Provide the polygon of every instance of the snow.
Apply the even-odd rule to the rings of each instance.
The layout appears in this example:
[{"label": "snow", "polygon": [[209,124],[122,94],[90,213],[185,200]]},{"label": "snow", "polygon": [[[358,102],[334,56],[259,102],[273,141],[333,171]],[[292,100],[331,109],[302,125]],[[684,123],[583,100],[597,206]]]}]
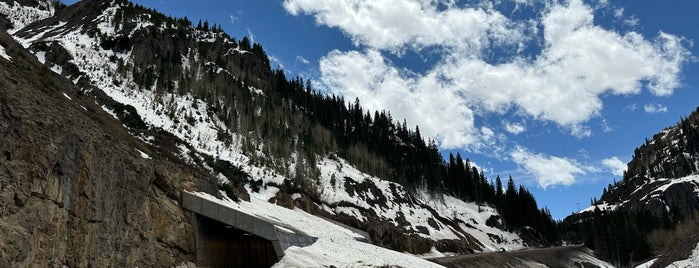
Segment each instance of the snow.
[{"label": "snow", "polygon": [[44,51],[39,51],[35,53],[35,55],[40,63],[43,64],[45,64],[46,60],[46,52]]},{"label": "snow", "polygon": [[[609,263],[596,258],[592,255],[588,254],[579,254],[577,260],[583,263],[588,263],[592,265],[592,267],[607,268],[614,268],[616,267]],[[587,265],[584,267],[588,267]]]},{"label": "snow", "polygon": [[638,265],[634,268],[649,268],[656,262],[658,258],[654,258],[644,263]]},{"label": "snow", "polygon": [[11,6],[5,2],[0,1],[0,14],[5,14],[12,24],[12,29],[7,32],[13,34],[27,25],[33,22],[47,18],[53,15],[55,11],[52,5],[47,1],[38,1],[40,5],[39,7],[33,7],[23,6],[17,2],[11,1],[13,5]]},{"label": "snow", "polygon": [[4,47],[1,44],[0,47],[0,57],[2,57],[11,62],[12,62],[12,57],[7,54]]},{"label": "snow", "polygon": [[59,75],[61,75],[62,71],[62,67],[56,64],[55,64],[49,69],[55,73]]},{"label": "snow", "polygon": [[340,267],[368,267],[385,266],[416,267],[442,267],[436,264],[415,256],[394,251],[358,241],[362,236],[350,230],[298,209],[291,210],[253,197],[250,202],[242,201],[238,203],[228,200],[221,200],[205,193],[193,193],[199,196],[238,210],[266,219],[274,223],[283,224],[306,233],[318,239],[314,244],[303,248],[293,246],[288,248],[283,259],[273,267],[327,267],[331,266]]},{"label": "snow", "polygon": [[140,150],[136,149],[137,153],[138,152],[142,158],[147,159],[152,159],[149,155]]},{"label": "snow", "polygon": [[[422,192],[422,199],[429,200],[426,204],[439,212],[442,216],[453,220],[460,219],[464,221],[459,223],[462,229],[482,243],[484,247],[484,252],[495,251],[503,248],[509,251],[523,249],[525,246],[518,234],[487,226],[486,221],[492,216],[499,215],[494,208],[487,206],[479,206],[474,203],[468,203],[453,197],[446,195],[441,197],[442,200],[435,198],[431,198],[428,193]],[[495,241],[489,236],[494,235],[500,237],[502,242]],[[476,228],[475,229],[465,225],[467,223]]]},{"label": "snow", "polygon": [[103,105],[101,107],[105,112],[109,114],[116,119],[119,120],[118,117],[115,112]]},{"label": "snow", "polygon": [[64,97],[72,101],[72,98],[69,96],[64,92],[62,93]]},{"label": "snow", "polygon": [[691,255],[686,259],[684,260],[676,261],[666,267],[671,268],[669,267],[678,268],[690,268],[697,267],[699,264],[699,245],[697,245],[697,247],[693,250]]},{"label": "snow", "polygon": [[[143,121],[154,127],[160,128],[187,142],[191,147],[178,145],[179,155],[184,161],[193,162],[190,150],[230,162],[249,175],[253,181],[263,181],[260,192],[254,192],[246,185],[253,201],[239,204],[229,202],[231,206],[241,207],[252,214],[258,214],[282,221],[321,239],[311,247],[287,249],[290,253],[280,265],[315,266],[326,264],[340,267],[349,266],[398,265],[406,267],[423,267],[435,264],[419,262],[419,258],[361,243],[354,240],[359,235],[299,210],[289,210],[267,202],[280,191],[272,185],[282,185],[287,177],[268,167],[261,167],[250,164],[251,157],[242,152],[242,138],[230,130],[215,116],[209,116],[207,109],[209,104],[188,94],[155,93],[154,88],[141,88],[133,81],[132,72],[120,72],[116,63],[105,60],[114,57],[121,59],[126,66],[133,66],[131,51],[119,53],[101,48],[99,37],[92,37],[82,33],[82,27],[73,28],[56,36],[45,36],[52,31],[59,31],[65,22],[40,30],[25,39],[18,39],[26,48],[38,39],[63,46],[72,56],[71,62],[87,75],[81,78],[100,89],[117,102],[134,107]],[[399,219],[404,218],[409,224],[403,227],[406,233],[413,233],[432,240],[459,239],[465,232],[477,239],[483,246],[483,251],[493,251],[503,248],[510,250],[520,249],[526,246],[516,234],[487,226],[484,222],[498,213],[491,207],[467,203],[449,196],[432,196],[426,193],[412,194],[400,185],[364,174],[339,157],[318,157],[316,165],[320,173],[318,186],[322,203],[317,206],[333,215],[344,213],[364,222],[368,221],[362,210],[372,210],[387,222],[399,226]],[[375,200],[380,197],[370,192],[350,195],[345,188],[346,177],[358,183],[366,182],[374,185],[386,199],[385,203],[375,205]],[[100,32],[115,34],[112,24],[116,10],[110,7],[96,19]],[[208,65],[201,62],[197,53],[191,51],[181,58],[183,68],[189,69]],[[456,222],[462,230],[457,230],[438,221],[435,228],[430,224],[437,216]],[[216,138],[221,131],[231,136],[231,141],[228,145]],[[282,164],[289,165],[292,175],[298,160],[291,156],[291,162]],[[253,87],[247,89],[259,96],[265,96],[263,91]],[[39,60],[45,62],[45,52],[34,52]],[[140,21],[137,29],[151,27],[148,22]],[[207,41],[217,36],[203,34],[200,39]],[[116,119],[116,114],[105,106],[100,107]],[[218,173],[220,182],[227,182],[227,178]],[[425,205],[433,207],[438,215],[434,215]],[[344,235],[328,234],[330,230],[338,231]],[[142,158],[151,158],[147,154],[138,151]],[[357,207],[339,206],[340,204],[353,204]],[[259,148],[254,154],[264,156]],[[221,72],[219,66],[214,65],[216,72]],[[492,237],[499,237],[501,242],[495,241]],[[398,200],[410,200],[407,204]],[[302,197],[294,194],[293,199]],[[427,254],[438,255],[436,251]]]},{"label": "snow", "polygon": [[699,175],[692,175],[681,178],[675,179],[669,179],[668,182],[659,187],[653,192],[651,194],[658,192],[664,192],[671,186],[675,184],[690,183],[692,183],[696,185],[699,184]]},{"label": "snow", "polygon": [[578,212],[578,213],[589,212],[593,212],[597,209],[599,209],[601,211],[605,211],[610,210],[608,211],[613,211],[620,205],[614,204],[608,204],[607,202],[603,202],[600,204],[593,205],[589,207]]}]

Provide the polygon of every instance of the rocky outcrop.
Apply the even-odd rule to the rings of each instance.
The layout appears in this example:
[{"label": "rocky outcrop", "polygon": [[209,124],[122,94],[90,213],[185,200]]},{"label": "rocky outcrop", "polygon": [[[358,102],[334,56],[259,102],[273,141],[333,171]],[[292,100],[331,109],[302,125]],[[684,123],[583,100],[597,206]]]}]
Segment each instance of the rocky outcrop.
[{"label": "rocky outcrop", "polygon": [[0,57],[0,238],[0,267],[32,266],[59,267],[102,267],[171,266],[193,260],[194,233],[190,221],[176,201],[180,190],[192,190],[215,191],[214,179],[209,175],[160,156],[157,149],[136,139],[122,127],[121,123],[102,111],[93,101],[81,97],[74,85],[41,66],[34,57],[23,50],[2,30],[0,34],[0,44],[14,57],[11,63]]}]

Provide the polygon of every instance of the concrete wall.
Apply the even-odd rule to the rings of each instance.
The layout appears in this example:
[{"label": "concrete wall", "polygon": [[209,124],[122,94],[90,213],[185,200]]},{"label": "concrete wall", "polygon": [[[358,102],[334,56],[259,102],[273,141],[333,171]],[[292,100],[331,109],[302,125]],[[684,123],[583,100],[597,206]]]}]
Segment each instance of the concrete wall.
[{"label": "concrete wall", "polygon": [[282,223],[273,223],[266,220],[220,204],[187,192],[183,192],[180,203],[183,208],[192,212],[196,227],[197,259],[199,265],[207,265],[212,261],[220,264],[220,259],[231,259],[222,255],[227,255],[226,251],[235,250],[240,251],[251,250],[247,256],[253,256],[265,257],[269,255],[267,251],[272,252],[277,261],[284,257],[284,250],[291,246],[303,247],[313,244],[317,239]]}]

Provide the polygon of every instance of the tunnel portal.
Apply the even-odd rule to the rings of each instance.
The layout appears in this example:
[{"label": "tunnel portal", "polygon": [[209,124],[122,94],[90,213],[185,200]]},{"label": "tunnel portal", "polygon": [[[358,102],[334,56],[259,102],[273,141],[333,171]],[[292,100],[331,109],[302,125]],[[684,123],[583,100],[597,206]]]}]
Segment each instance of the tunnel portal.
[{"label": "tunnel portal", "polygon": [[215,200],[211,197],[205,198],[203,194],[182,192],[180,205],[185,209],[191,212],[191,217],[195,228],[196,254],[196,261],[198,266],[207,267],[269,267],[283,258],[285,250],[291,246],[305,247],[314,243],[317,239],[281,222],[276,222],[240,211]]}]

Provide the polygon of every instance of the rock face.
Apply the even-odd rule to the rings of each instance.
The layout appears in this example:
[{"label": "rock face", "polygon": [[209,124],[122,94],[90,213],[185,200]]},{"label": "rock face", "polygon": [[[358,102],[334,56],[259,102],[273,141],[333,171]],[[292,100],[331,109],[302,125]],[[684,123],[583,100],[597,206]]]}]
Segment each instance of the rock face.
[{"label": "rock face", "polygon": [[695,174],[699,173],[699,109],[673,126],[665,129],[648,140],[634,151],[634,157],[629,163],[623,180],[615,185],[610,185],[609,190],[604,192],[599,202],[631,209],[643,208],[649,211],[662,222],[673,222],[687,217],[699,209],[699,177]]},{"label": "rock face", "polygon": [[27,53],[6,34],[4,30],[0,30],[0,43],[12,57],[12,63],[0,57],[0,238],[0,267],[30,266],[61,267],[128,267],[160,265],[170,266],[193,260],[193,229],[189,219],[176,202],[180,189],[214,191],[214,179],[185,165],[165,159],[151,146],[131,136],[120,123],[104,112],[90,100],[80,96],[76,87],[40,65],[34,56]]}]

